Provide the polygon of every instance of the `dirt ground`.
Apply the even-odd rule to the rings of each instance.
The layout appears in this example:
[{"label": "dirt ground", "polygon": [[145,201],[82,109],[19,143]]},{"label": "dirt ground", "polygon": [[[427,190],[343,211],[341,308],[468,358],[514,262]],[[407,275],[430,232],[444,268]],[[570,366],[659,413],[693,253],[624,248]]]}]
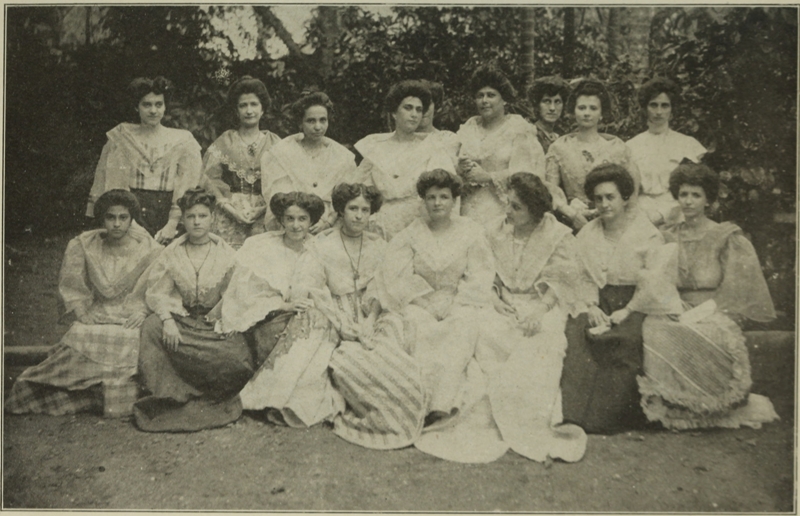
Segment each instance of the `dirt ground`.
[{"label": "dirt ground", "polygon": [[[611,436],[590,436],[585,458],[576,464],[532,462],[511,452],[492,464],[459,464],[439,460],[411,448],[387,452],[363,449],[339,439],[323,426],[301,431],[271,425],[250,414],[229,427],[188,434],[149,434],[138,431],[128,420],[107,420],[92,414],[64,417],[4,415],[3,424],[3,508],[222,510],[447,511],[524,511],[793,512],[795,508],[795,345],[790,339],[750,342],[754,391],[769,396],[782,420],[759,429],[719,430],[675,433],[663,431],[636,432]],[[33,238],[11,244],[22,255],[6,269],[4,346],[55,344],[69,325],[58,323],[56,287],[58,268],[68,235],[46,240]],[[3,372],[6,390],[21,368],[8,366]]]}]

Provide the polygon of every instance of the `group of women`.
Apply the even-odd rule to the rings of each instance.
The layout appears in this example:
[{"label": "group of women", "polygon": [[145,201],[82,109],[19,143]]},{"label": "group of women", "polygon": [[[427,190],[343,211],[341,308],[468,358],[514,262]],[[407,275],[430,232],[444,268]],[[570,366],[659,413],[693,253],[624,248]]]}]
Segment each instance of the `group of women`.
[{"label": "group of women", "polygon": [[[538,114],[535,125],[508,111],[517,91],[497,69],[480,68],[470,82],[478,113],[454,133],[434,128],[443,87],[427,81],[403,81],[390,88],[385,106],[392,132],[367,136],[354,145],[363,160],[325,135],[335,113],[330,99],[321,91],[304,95],[291,109],[300,131],[282,140],[258,124],[271,103],[263,82],[246,76],[231,87],[228,100],[239,125],[220,136],[200,159],[200,148],[188,132],[160,125],[172,85],[166,79],[137,79],[130,85],[140,124],[122,124],[110,132],[97,169],[88,209],[101,227],[74,238],[67,248],[58,289],[77,320],[45,361],[20,375],[5,403],[7,412],[63,414],[100,407],[108,415],[131,415],[144,431],[193,431],[232,423],[246,410],[275,424],[304,427],[326,422],[342,439],[377,450],[413,446],[437,457],[464,462],[490,462],[510,449],[533,460],[579,461],[586,450],[586,433],[610,433],[653,425],[674,429],[757,426],[778,417],[767,398],[754,394],[741,320],[768,321],[776,316],[754,250],[737,226],[708,218],[720,185],[715,173],[699,162],[705,150],[695,139],[670,130],[669,123],[680,96],[673,82],[656,78],[639,88],[649,130],[626,143],[598,129],[611,114],[609,93],[598,80],[581,80],[574,88],[556,76],[537,80],[528,95]],[[565,106],[578,128],[562,137],[555,132]]]}]

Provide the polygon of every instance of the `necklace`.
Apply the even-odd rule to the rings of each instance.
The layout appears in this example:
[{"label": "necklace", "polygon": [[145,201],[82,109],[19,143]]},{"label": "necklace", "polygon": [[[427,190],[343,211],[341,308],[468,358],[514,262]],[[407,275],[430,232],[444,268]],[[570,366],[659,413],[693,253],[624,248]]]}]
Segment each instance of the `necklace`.
[{"label": "necklace", "polygon": [[247,150],[247,154],[253,158],[256,154],[257,146],[260,141],[263,134],[259,132],[256,137],[252,143],[248,143],[241,134],[237,130],[237,133],[245,146]]},{"label": "necklace", "polygon": [[354,303],[354,321],[358,323],[359,315],[358,288],[357,283],[360,276],[359,271],[363,247],[363,231],[360,236],[360,243],[358,257],[357,261],[354,263],[353,259],[346,247],[342,230],[340,228],[340,238],[342,242],[343,248],[348,257],[353,275],[354,295],[356,299]]},{"label": "necklace", "polygon": [[[200,271],[204,265],[207,259],[210,254],[211,246],[209,246],[204,257],[199,266],[195,266],[195,263],[192,259],[188,252],[188,247],[184,246],[184,249],[188,259],[195,273],[195,283],[196,287],[195,292],[195,305],[199,305],[199,277]],[[187,240],[190,244],[200,248],[200,245],[192,244]]]}]

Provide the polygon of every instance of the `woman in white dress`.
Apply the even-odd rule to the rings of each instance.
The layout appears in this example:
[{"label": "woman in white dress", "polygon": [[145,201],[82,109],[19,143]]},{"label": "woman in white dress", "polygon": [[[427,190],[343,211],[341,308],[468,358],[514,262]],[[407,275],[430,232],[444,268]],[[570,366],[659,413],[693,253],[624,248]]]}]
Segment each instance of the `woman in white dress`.
[{"label": "woman in white dress", "polygon": [[[291,112],[300,132],[287,137],[274,146],[262,159],[262,169],[264,173],[262,184],[264,199],[270,199],[275,193],[297,191],[318,195],[325,203],[326,211],[321,219],[311,227],[310,234],[316,234],[332,226],[336,219],[336,212],[332,209],[331,194],[334,186],[342,182],[352,181],[356,170],[355,155],[342,145],[326,136],[329,126],[334,120],[334,105],[324,92],[315,92],[304,96],[292,105]],[[277,221],[272,220],[272,216],[268,213],[265,221],[270,229],[276,229]]]},{"label": "woman in white dress", "polygon": [[677,202],[669,191],[670,174],[686,159],[698,164],[707,150],[694,138],[670,129],[670,123],[681,104],[680,88],[671,80],[660,78],[655,78],[643,84],[639,92],[639,103],[646,115],[648,130],[628,140],[627,145],[630,150],[632,161],[636,164],[641,176],[641,187],[639,205],[656,226],[671,222],[677,222],[680,218],[680,210]]},{"label": "woman in white dress", "polygon": [[224,132],[207,150],[204,159],[205,188],[216,196],[219,207],[211,231],[222,238],[235,249],[240,248],[247,237],[264,232],[263,220],[269,197],[262,197],[262,157],[281,139],[269,130],[260,131],[260,125],[264,112],[271,107],[271,99],[263,82],[246,75],[230,87],[227,100],[229,110],[236,115],[238,127]]},{"label": "woman in white dress", "polygon": [[426,138],[432,138],[438,141],[440,146],[444,148],[453,161],[455,167],[458,163],[458,155],[461,145],[457,135],[451,131],[438,129],[435,125],[437,110],[441,109],[444,99],[444,89],[442,83],[425,80],[420,81],[431,91],[431,102],[430,106],[424,114],[418,127],[417,132],[423,134],[427,134]]},{"label": "woman in white dress", "polygon": [[520,171],[531,171],[541,179],[545,178],[544,153],[537,137],[536,127],[519,115],[506,113],[507,103],[513,103],[516,97],[516,91],[504,74],[499,70],[488,67],[481,67],[474,72],[469,84],[469,90],[474,96],[475,104],[479,114],[471,118],[461,126],[457,134],[462,144],[459,153],[458,174],[466,181],[461,204],[461,213],[482,224],[501,216],[505,213],[504,184],[510,174]]},{"label": "woman in white dress", "polygon": [[390,133],[372,134],[355,143],[355,147],[364,158],[358,167],[357,180],[377,187],[383,195],[384,203],[381,210],[375,217],[375,224],[379,233],[388,240],[425,212],[415,189],[416,181],[422,172],[440,168],[456,173],[447,151],[438,140],[426,138],[427,134],[415,132],[430,105],[431,95],[427,87],[419,81],[402,81],[391,87],[385,101],[385,110],[394,122],[395,130]]}]

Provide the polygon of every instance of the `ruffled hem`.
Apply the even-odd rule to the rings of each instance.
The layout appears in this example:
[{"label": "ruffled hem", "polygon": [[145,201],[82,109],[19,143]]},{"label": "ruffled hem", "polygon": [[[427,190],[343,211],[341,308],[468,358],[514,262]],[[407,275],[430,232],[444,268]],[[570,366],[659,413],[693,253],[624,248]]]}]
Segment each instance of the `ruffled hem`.
[{"label": "ruffled hem", "polygon": [[649,420],[660,422],[666,429],[681,430],[688,430],[706,428],[729,428],[733,429],[745,426],[756,429],[761,428],[762,423],[768,423],[780,419],[769,399],[763,396],[755,394],[750,394],[744,404],[740,406],[727,411],[713,414],[702,414],[679,407],[672,407],[665,403],[663,399],[657,396],[647,396],[642,398],[642,409]]}]

